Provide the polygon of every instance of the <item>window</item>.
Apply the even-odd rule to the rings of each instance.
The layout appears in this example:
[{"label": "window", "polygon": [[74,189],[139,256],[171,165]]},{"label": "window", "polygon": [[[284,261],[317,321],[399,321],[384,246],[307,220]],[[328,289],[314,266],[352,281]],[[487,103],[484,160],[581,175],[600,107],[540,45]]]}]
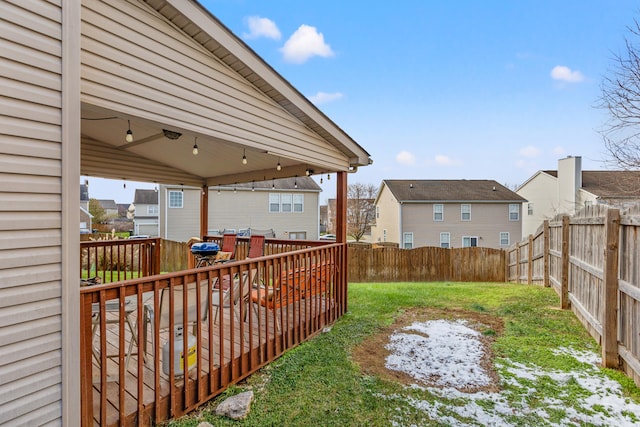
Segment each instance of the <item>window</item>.
[{"label": "window", "polygon": [[593,202],[589,200],[587,200],[584,202],[584,206],[587,207],[589,207],[593,205]]},{"label": "window", "polygon": [[464,236],[462,239],[462,246],[465,247],[476,247],[477,245],[478,238],[476,237]]},{"label": "window", "polygon": [[533,215],[533,203],[528,203],[528,214],[529,216]]},{"label": "window", "polygon": [[510,242],[510,233],[508,232],[500,232],[500,245],[503,246],[509,246]]},{"label": "window", "polygon": [[413,233],[411,232],[407,232],[403,233],[403,248],[406,249],[412,249],[413,247]]},{"label": "window", "polygon": [[304,194],[289,194],[269,193],[269,213],[300,213],[304,212]]},{"label": "window", "polygon": [[294,194],[293,197],[293,212],[299,213],[303,213],[303,209],[304,195],[300,194]]},{"label": "window", "polygon": [[292,212],[292,195],[290,194],[282,194],[281,197],[281,208],[282,212],[284,212],[288,213]]},{"label": "window", "polygon": [[280,212],[280,194],[270,193],[269,196],[269,212],[272,213],[276,213]]},{"label": "window", "polygon": [[440,247],[443,248],[450,248],[450,233],[448,232],[441,232],[440,235]]},{"label": "window", "polygon": [[383,229],[383,241],[386,242],[387,240],[387,230],[385,229]]},{"label": "window", "polygon": [[290,232],[288,233],[289,239],[295,239],[306,240],[306,232],[300,231],[298,232]]},{"label": "window", "polygon": [[147,211],[148,211],[147,214],[150,215],[158,215],[159,213],[159,209],[158,205],[149,205]]},{"label": "window", "polygon": [[519,209],[520,205],[518,204],[509,204],[509,221],[518,221],[519,219]]},{"label": "window", "polygon": [[169,191],[169,208],[183,208],[183,195],[182,191]]},{"label": "window", "polygon": [[469,204],[461,204],[461,221],[470,221],[471,219],[471,205]]},{"label": "window", "polygon": [[379,208],[380,207],[376,206],[376,219],[380,218],[379,217]]},{"label": "window", "polygon": [[442,221],[444,220],[443,216],[444,214],[443,205],[441,204],[434,204],[433,207],[433,221]]}]

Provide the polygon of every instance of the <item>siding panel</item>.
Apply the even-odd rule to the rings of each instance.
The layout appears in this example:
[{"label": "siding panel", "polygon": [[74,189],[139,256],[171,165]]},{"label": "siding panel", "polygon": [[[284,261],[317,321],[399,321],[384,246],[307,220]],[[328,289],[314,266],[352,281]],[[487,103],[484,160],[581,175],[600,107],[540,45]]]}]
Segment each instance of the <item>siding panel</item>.
[{"label": "siding panel", "polygon": [[61,166],[62,44],[62,13],[60,1],[40,2],[15,1],[0,3],[0,55],[3,65],[0,69],[0,85],[5,89],[0,100],[0,208],[0,425],[32,425],[61,424],[62,410],[62,370],[61,239]]}]

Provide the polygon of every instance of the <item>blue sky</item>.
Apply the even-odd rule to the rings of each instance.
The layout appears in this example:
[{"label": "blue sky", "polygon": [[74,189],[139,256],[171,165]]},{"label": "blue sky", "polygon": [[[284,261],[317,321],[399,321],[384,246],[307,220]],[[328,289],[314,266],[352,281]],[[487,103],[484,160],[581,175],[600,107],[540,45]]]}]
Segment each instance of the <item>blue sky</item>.
[{"label": "blue sky", "polygon": [[[378,185],[384,179],[492,179],[510,186],[519,185],[540,169],[556,169],[558,159],[569,155],[582,156],[583,169],[606,169],[607,154],[597,131],[606,119],[606,112],[596,108],[603,76],[612,68],[614,55],[623,53],[627,28],[640,14],[640,2],[623,0],[594,0],[572,1],[523,0],[445,1],[411,0],[392,2],[372,1],[200,0],[205,7],[372,155],[374,163],[349,176],[349,181]],[[105,186],[91,178],[91,198],[114,198],[118,203],[132,202],[134,183],[128,184],[126,193],[120,182]],[[324,181],[321,203],[335,194],[335,181]],[[103,194],[110,187],[114,195]]]}]

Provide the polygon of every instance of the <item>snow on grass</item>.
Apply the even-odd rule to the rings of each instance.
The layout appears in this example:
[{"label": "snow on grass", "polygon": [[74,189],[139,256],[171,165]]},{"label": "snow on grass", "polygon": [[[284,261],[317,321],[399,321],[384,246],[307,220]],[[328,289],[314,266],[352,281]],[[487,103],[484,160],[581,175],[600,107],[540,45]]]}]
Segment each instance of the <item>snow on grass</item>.
[{"label": "snow on grass", "polygon": [[[608,378],[597,366],[600,360],[597,354],[565,348],[556,349],[553,353],[558,356],[569,356],[586,365],[583,369],[572,371],[544,370],[538,366],[513,362],[505,358],[495,361],[503,389],[500,393],[482,392],[467,393],[463,391],[466,387],[490,384],[490,378],[479,364],[484,350],[478,332],[468,327],[464,321],[435,320],[415,323],[391,335],[387,349],[391,352],[386,361],[386,368],[403,372],[414,377],[419,382],[427,381],[442,387],[422,387],[415,384],[408,389],[427,391],[432,398],[427,400],[409,396],[382,396],[387,399],[401,400],[431,420],[453,426],[509,426],[532,425],[575,426],[583,425],[627,427],[640,425],[640,405],[623,396],[620,384]],[[393,425],[406,425],[401,414]]]},{"label": "snow on grass", "polygon": [[394,333],[390,338],[390,343],[385,347],[392,352],[387,358],[386,363],[387,369],[405,372],[420,381],[428,381],[443,386],[457,387],[474,386],[486,386],[491,382],[490,377],[480,366],[484,352],[482,343],[477,339],[480,333],[466,326],[467,321],[461,320],[451,322],[444,320],[435,320],[427,322],[416,322],[402,330],[407,332]]}]

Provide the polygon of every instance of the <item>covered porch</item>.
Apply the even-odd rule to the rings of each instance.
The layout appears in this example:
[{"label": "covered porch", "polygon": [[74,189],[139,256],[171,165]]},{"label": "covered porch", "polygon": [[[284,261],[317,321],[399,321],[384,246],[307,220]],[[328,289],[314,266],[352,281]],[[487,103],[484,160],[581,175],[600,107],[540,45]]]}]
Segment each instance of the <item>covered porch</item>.
[{"label": "covered porch", "polygon": [[[151,241],[127,252],[117,241],[111,242],[110,256],[129,253],[133,262],[120,276],[120,258],[110,264],[111,282],[79,288],[80,373],[81,417],[83,425],[148,425],[187,413],[334,322],[346,311],[346,202],[348,174],[371,163],[370,155],[197,2],[164,1],[82,0],[79,175],[201,188],[198,238],[215,240],[207,235],[209,212],[209,187],[327,173],[336,174],[337,224],[336,243],[266,239],[265,256],[161,274],[156,264],[160,245]],[[70,271],[84,271],[82,252],[70,265]],[[127,270],[139,271],[130,279]]]}]

